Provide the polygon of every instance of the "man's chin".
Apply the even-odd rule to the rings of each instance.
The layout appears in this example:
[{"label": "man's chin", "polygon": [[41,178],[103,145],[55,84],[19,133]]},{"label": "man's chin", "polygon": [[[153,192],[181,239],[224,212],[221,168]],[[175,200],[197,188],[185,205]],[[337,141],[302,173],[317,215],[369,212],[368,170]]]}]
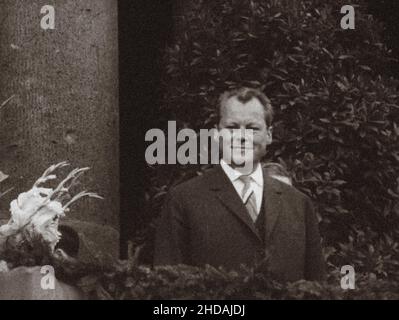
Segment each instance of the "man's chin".
[{"label": "man's chin", "polygon": [[239,170],[244,173],[251,173],[256,166],[255,160],[252,158],[248,159],[244,158],[237,158],[233,157],[231,160],[230,165],[232,167]]}]

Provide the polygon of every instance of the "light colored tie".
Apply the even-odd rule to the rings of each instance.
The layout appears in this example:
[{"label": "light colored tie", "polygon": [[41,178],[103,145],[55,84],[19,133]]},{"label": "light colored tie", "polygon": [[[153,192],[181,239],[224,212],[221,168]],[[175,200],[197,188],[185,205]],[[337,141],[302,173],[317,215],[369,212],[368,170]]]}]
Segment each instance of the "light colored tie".
[{"label": "light colored tie", "polygon": [[258,214],[256,202],[256,198],[253,190],[251,190],[251,192],[247,200],[245,201],[244,202],[244,198],[251,185],[251,177],[247,176],[241,176],[239,179],[244,183],[244,187],[241,193],[241,197],[252,220],[254,222],[257,220]]}]

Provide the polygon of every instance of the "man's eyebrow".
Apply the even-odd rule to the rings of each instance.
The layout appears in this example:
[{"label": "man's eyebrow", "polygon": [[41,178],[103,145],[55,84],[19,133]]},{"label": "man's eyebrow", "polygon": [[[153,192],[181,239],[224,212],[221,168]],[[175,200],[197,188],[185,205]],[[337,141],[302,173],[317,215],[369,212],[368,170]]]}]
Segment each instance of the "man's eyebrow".
[{"label": "man's eyebrow", "polygon": [[249,122],[245,125],[248,126],[259,126],[260,124],[260,123],[256,121],[253,121]]}]

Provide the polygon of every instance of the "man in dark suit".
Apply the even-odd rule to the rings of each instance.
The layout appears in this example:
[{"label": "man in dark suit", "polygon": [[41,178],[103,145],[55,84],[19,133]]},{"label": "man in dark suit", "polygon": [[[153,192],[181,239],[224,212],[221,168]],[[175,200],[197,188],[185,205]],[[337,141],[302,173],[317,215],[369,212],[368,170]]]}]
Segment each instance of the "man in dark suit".
[{"label": "man in dark suit", "polygon": [[[324,267],[317,219],[310,199],[287,183],[268,174],[262,169],[261,160],[266,152],[266,146],[272,142],[271,125],[273,112],[269,99],[259,90],[243,88],[222,94],[219,107],[219,129],[233,131],[230,143],[224,144],[224,152],[220,164],[202,175],[179,185],[169,192],[156,234],[154,265],[186,264],[198,266],[211,265],[216,267],[222,266],[229,270],[245,265],[251,266],[268,256],[270,269],[278,280],[295,281],[300,279],[321,280],[324,276]],[[252,166],[242,165],[251,161]],[[243,135],[234,135],[239,130]],[[253,135],[246,135],[250,131]]]}]

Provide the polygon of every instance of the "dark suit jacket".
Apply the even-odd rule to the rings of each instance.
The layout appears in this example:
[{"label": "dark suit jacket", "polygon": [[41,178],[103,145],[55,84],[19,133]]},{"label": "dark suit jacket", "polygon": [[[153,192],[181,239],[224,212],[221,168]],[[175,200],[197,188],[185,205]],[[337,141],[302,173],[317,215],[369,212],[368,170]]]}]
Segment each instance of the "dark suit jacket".
[{"label": "dark suit jacket", "polygon": [[252,221],[234,187],[219,165],[200,176],[179,185],[169,192],[156,234],[154,265],[165,265],[185,264],[199,266],[208,264],[216,267],[222,266],[229,270],[244,264],[249,266],[265,257],[265,251],[269,252],[269,259],[271,269],[278,279],[286,281],[295,281],[300,279],[319,280],[325,275],[317,219],[310,199],[291,186],[287,185],[264,174],[264,187],[265,233],[262,237]]}]

